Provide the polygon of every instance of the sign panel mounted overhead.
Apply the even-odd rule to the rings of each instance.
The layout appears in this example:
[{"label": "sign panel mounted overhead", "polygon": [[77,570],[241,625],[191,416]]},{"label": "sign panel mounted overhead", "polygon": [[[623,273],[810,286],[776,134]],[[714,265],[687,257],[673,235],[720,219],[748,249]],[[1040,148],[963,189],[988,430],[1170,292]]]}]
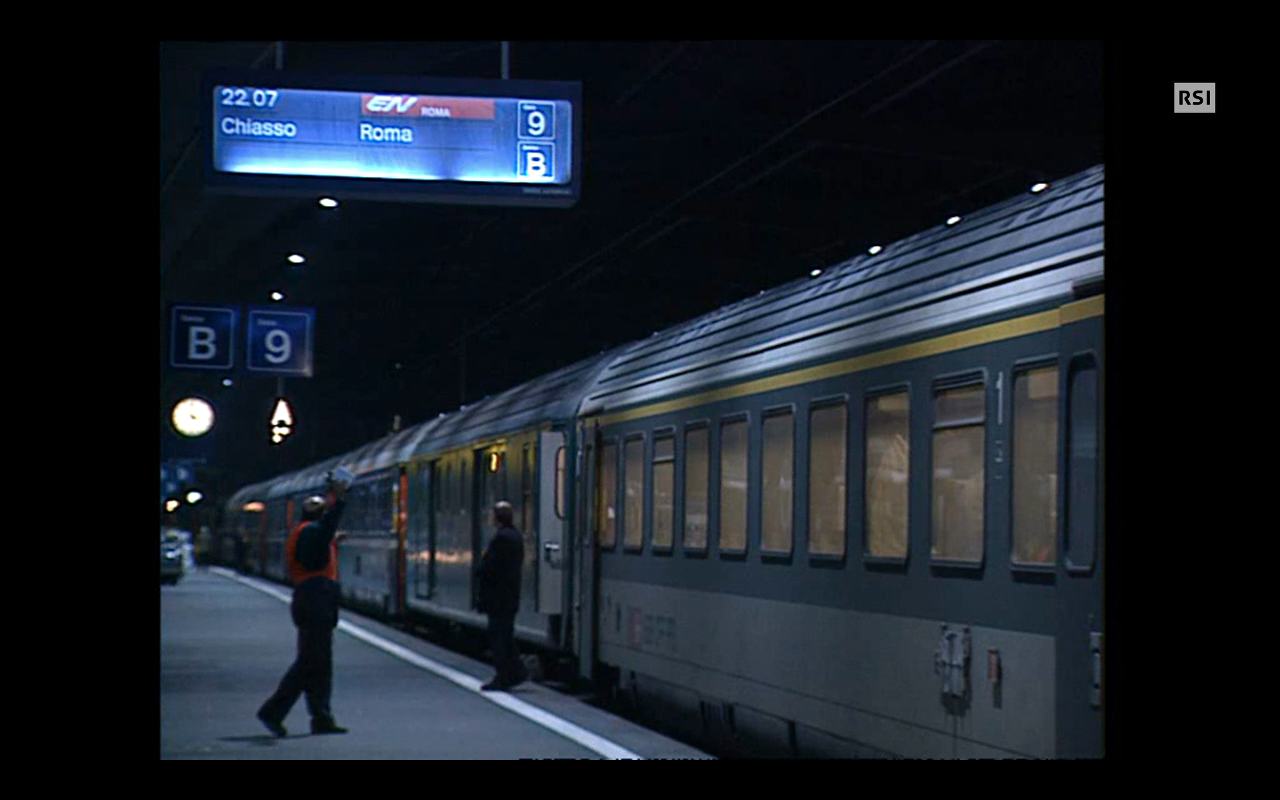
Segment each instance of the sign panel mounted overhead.
[{"label": "sign panel mounted overhead", "polygon": [[327,193],[343,197],[463,204],[570,207],[578,200],[581,180],[581,83],[553,82],[367,77],[329,77],[264,70],[208,73],[203,84],[205,183],[213,190],[259,195],[312,196]]}]

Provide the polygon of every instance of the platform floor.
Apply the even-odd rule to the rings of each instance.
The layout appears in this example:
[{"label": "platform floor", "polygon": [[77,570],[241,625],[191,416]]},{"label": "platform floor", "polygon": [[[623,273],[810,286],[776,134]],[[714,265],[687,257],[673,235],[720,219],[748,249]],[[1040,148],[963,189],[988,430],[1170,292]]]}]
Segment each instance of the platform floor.
[{"label": "platform floor", "polygon": [[271,760],[318,759],[703,759],[711,756],[549,688],[529,682],[508,692],[481,692],[478,687],[493,674],[489,665],[451,652],[406,633],[344,610],[334,638],[334,682],[331,706],[338,722],[351,730],[345,735],[311,736],[304,699],[300,699],[285,722],[290,734],[283,739],[272,736],[257,720],[254,712],[275,689],[295,655],[295,630],[289,618],[288,588],[216,567],[188,572],[176,586],[160,586],[160,759]]}]

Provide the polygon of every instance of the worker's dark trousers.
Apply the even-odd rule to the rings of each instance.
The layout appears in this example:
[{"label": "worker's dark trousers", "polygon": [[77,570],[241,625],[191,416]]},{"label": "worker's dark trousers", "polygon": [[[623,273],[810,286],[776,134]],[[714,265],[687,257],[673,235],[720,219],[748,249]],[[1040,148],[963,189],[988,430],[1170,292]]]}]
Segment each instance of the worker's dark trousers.
[{"label": "worker's dark trousers", "polygon": [[313,720],[327,721],[332,719],[330,700],[332,684],[332,649],[333,631],[337,624],[340,595],[339,584],[324,578],[312,578],[296,588],[291,605],[291,614],[297,630],[297,657],[282,679],[276,692],[262,707],[261,712],[270,719],[281,722],[285,719],[300,695],[305,694],[308,711]]}]

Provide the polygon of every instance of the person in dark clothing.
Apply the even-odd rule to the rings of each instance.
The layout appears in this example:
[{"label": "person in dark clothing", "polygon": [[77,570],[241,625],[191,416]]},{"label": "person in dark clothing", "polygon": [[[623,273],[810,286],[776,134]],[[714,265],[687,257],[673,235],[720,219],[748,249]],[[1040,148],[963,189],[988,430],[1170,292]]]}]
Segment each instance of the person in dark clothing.
[{"label": "person in dark clothing", "polygon": [[290,613],[297,630],[297,656],[274,693],[257,712],[258,719],[277,737],[288,735],[283,722],[301,694],[305,694],[313,734],[338,734],[348,732],[335,722],[330,707],[333,631],[338,622],[340,598],[337,544],[343,537],[335,532],[345,504],[346,483],[330,480],[328,498],[312,497],[303,502],[301,521],[286,541],[286,562],[294,587]]},{"label": "person in dark clothing", "polygon": [[484,553],[479,571],[479,599],[478,610],[488,615],[488,629],[496,674],[492,680],[480,688],[486,691],[505,690],[523,682],[528,676],[519,658],[514,641],[514,623],[519,605],[524,547],[522,534],[513,526],[513,509],[509,502],[501,501],[493,506],[493,521],[497,530]]}]

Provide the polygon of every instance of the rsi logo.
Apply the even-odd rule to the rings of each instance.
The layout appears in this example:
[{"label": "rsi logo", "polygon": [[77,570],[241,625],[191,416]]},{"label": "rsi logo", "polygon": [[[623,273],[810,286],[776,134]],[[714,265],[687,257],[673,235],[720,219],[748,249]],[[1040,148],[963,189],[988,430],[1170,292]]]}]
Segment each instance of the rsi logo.
[{"label": "rsi logo", "polygon": [[1174,83],[1175,101],[1174,113],[1216,113],[1216,83]]},{"label": "rsi logo", "polygon": [[418,98],[414,96],[374,95],[365,102],[365,111],[373,113],[381,113],[404,114],[417,102]]}]

